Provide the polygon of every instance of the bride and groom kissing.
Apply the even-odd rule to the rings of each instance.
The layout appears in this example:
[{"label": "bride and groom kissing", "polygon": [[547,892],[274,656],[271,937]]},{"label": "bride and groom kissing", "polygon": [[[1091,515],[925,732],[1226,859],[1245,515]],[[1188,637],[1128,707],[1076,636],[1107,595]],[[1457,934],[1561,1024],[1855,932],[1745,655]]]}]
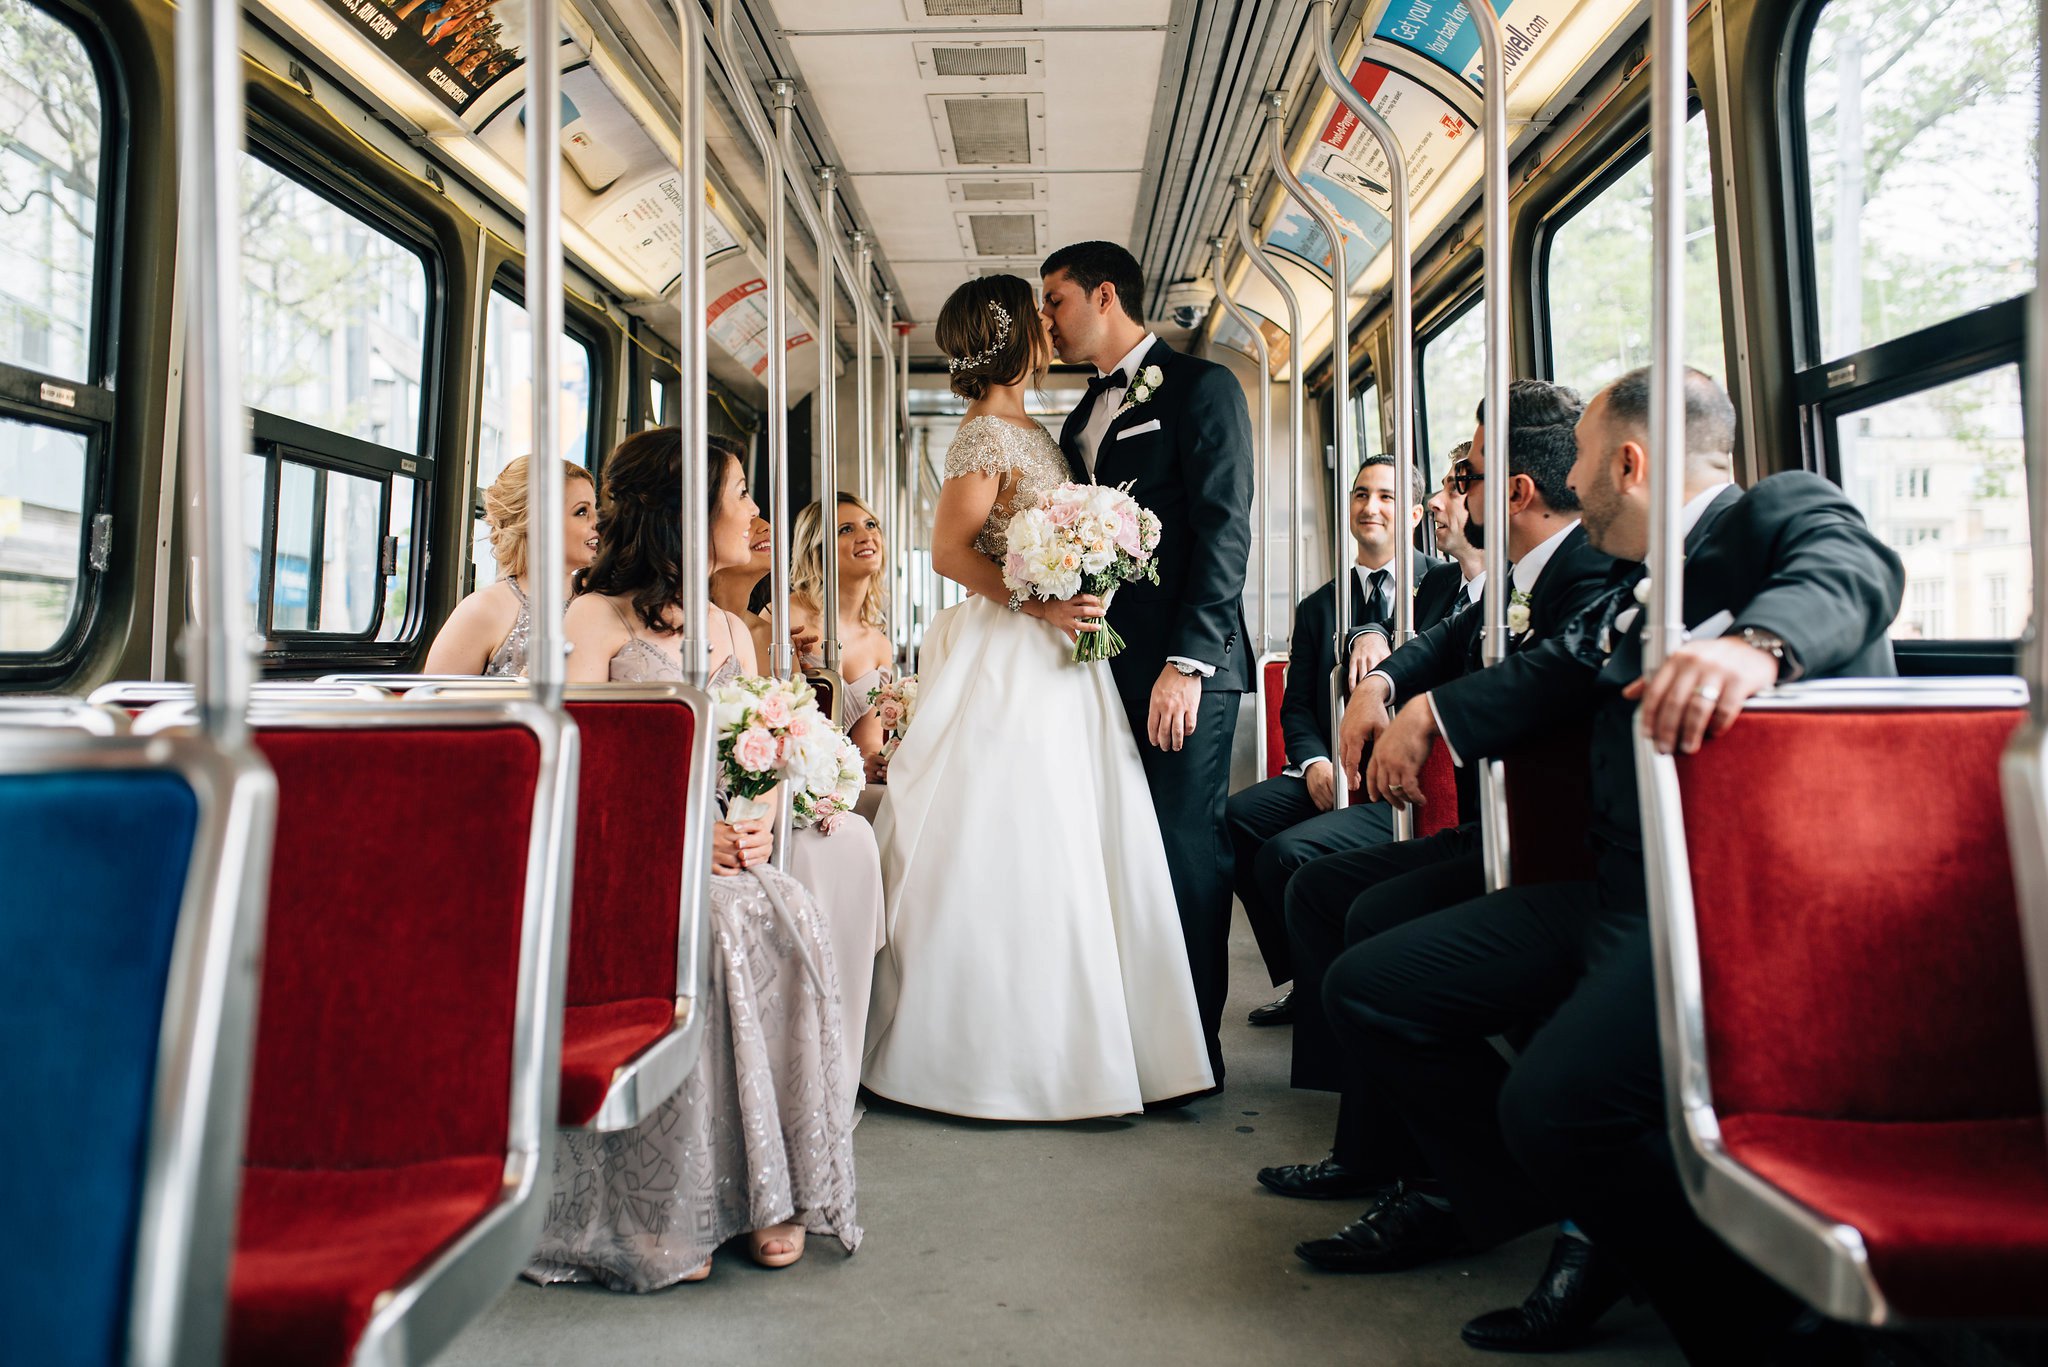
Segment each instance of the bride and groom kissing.
[{"label": "bride and groom kissing", "polygon": [[[916,721],[891,760],[887,796],[876,822],[888,895],[887,942],[877,961],[863,1084],[879,1096],[935,1111],[986,1119],[1050,1121],[1122,1114],[1208,1092],[1224,1079],[1217,1039],[1226,986],[1232,855],[1224,818],[1234,728],[1254,667],[1241,602],[1251,537],[1252,443],[1244,392],[1224,367],[1176,352],[1145,327],[1141,268],[1124,247],[1093,241],[1060,249],[1043,264],[1041,305],[1031,283],[1010,274],[979,278],[954,291],[937,318],[936,337],[968,412],[946,457],[932,540],[933,566],[968,592],[926,629]],[[1128,581],[1106,603],[1085,593],[1059,600],[1013,598],[1001,571],[1008,519],[1068,482],[1123,486],[1161,521],[1156,582]],[[1024,395],[1055,359],[1095,370],[1057,441],[1026,414]],[[1107,623],[1126,644],[1111,660],[1076,663],[1069,643]]]}]

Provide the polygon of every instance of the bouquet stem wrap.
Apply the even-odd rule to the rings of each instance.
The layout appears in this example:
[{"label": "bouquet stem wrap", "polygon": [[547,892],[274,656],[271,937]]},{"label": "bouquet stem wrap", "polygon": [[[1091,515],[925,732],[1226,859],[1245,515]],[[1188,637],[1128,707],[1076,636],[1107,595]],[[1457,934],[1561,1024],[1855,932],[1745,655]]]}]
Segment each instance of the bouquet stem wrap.
[{"label": "bouquet stem wrap", "polygon": [[[1108,621],[1106,616],[1098,620],[1097,631],[1080,633],[1073,648],[1072,659],[1077,662],[1107,660],[1122,652],[1127,643]],[[1102,597],[1105,614],[1120,580],[1102,585],[1095,576],[1084,577],[1083,592]]]}]

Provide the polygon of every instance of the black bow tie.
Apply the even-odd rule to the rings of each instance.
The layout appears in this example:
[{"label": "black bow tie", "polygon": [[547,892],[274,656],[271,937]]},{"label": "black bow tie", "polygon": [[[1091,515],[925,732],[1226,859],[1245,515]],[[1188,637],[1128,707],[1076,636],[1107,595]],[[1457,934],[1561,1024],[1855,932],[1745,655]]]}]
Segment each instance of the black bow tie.
[{"label": "black bow tie", "polygon": [[1108,374],[1090,378],[1086,384],[1086,394],[1084,402],[1092,404],[1095,399],[1106,390],[1128,388],[1127,376],[1121,368]]}]

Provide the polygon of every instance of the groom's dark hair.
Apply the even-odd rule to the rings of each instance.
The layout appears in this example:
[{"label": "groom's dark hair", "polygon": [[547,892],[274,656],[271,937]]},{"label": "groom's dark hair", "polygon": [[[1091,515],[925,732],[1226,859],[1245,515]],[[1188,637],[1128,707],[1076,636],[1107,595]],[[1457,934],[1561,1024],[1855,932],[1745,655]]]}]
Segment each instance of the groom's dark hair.
[{"label": "groom's dark hair", "polygon": [[1041,269],[1041,278],[1063,270],[1075,285],[1090,294],[1105,281],[1113,286],[1123,310],[1133,322],[1144,325],[1143,298],[1144,284],[1142,270],[1136,258],[1122,245],[1104,241],[1088,241],[1063,247],[1047,258]]}]

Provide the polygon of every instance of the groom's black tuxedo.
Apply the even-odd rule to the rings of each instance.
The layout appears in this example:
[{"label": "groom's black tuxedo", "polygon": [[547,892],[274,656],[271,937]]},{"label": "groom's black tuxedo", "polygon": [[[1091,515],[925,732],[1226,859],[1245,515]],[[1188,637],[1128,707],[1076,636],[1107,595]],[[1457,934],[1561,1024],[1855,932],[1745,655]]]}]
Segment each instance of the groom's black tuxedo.
[{"label": "groom's black tuxedo", "polygon": [[[1154,341],[1137,368],[1159,367],[1161,382],[1145,402],[1124,406],[1109,425],[1094,458],[1094,483],[1131,485],[1131,495],[1160,518],[1159,584],[1129,583],[1117,590],[1107,616],[1127,646],[1110,664],[1147,776],[1167,854],[1196,993],[1218,1083],[1223,1077],[1217,1038],[1227,985],[1232,856],[1225,820],[1231,750],[1241,694],[1251,689],[1253,660],[1241,604],[1250,549],[1253,458],[1250,423],[1243,389],[1226,369]],[[1195,732],[1178,752],[1159,749],[1147,740],[1151,691],[1170,657],[1210,666]],[[1075,481],[1089,481],[1078,444],[1093,407],[1086,401],[1068,417],[1060,438]]]}]

